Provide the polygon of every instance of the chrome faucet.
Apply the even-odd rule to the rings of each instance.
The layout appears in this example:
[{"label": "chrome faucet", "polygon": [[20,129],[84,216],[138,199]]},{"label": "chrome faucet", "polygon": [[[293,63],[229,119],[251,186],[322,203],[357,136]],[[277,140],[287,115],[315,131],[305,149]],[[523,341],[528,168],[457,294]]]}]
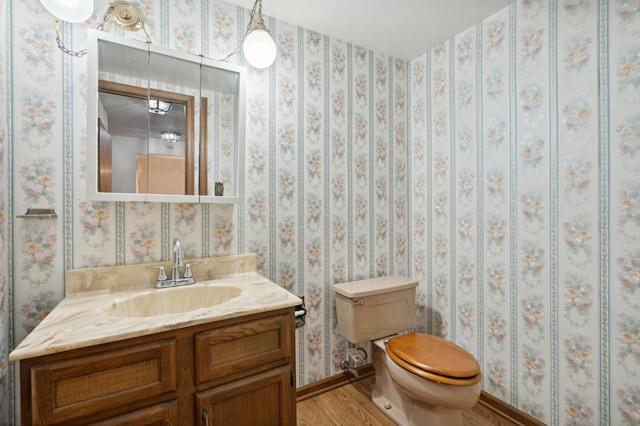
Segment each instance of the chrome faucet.
[{"label": "chrome faucet", "polygon": [[176,281],[180,279],[180,268],[183,264],[183,259],[181,247],[180,240],[176,237],[173,242],[173,247],[174,257],[171,278],[172,281]]},{"label": "chrome faucet", "polygon": [[170,280],[168,279],[163,265],[157,266],[151,266],[146,268],[156,268],[160,270],[155,287],[159,289],[186,285],[195,283],[191,269],[191,264],[186,264],[184,274],[182,278],[180,276],[180,267],[183,266],[183,256],[180,241],[177,237],[173,242],[173,263]]}]

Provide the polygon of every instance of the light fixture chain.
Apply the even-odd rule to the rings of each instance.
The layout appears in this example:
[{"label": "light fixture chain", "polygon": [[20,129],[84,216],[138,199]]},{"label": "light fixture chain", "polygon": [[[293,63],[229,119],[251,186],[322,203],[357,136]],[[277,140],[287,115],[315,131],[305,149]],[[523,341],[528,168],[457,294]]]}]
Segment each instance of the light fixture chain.
[{"label": "light fixture chain", "polygon": [[230,59],[241,50],[244,41],[248,35],[253,29],[254,23],[254,19],[259,3],[259,15],[262,9],[262,4],[261,0],[256,0],[251,11],[249,15],[250,17],[249,21],[247,25],[246,30],[242,38],[238,47],[237,47],[224,58],[219,60],[222,62],[229,62]]},{"label": "light fixture chain", "polygon": [[104,31],[104,27],[110,16],[114,8],[112,3],[107,10],[105,12],[103,16],[102,21],[97,27],[97,30],[102,31]]},{"label": "light fixture chain", "polygon": [[260,6],[259,15],[261,14],[262,5],[261,0],[256,0],[250,13],[250,19],[246,29],[245,35],[244,33],[241,43],[242,44],[250,32],[253,30],[255,13],[259,2]]},{"label": "light fixture chain", "polygon": [[54,27],[56,32],[56,41],[58,48],[67,54],[77,57],[84,57],[87,53],[87,48],[79,51],[73,51],[65,47],[62,41],[60,33],[60,27],[59,20],[55,19],[54,23]]}]

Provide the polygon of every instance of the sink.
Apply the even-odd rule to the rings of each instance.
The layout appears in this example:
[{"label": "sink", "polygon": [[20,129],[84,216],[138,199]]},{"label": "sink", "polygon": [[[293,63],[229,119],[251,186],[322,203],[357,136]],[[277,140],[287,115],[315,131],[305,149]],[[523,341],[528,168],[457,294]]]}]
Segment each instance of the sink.
[{"label": "sink", "polygon": [[241,293],[241,289],[234,286],[186,286],[164,289],[159,289],[117,301],[103,310],[109,315],[123,317],[147,317],[168,314],[178,314],[188,312],[221,304],[238,297]]}]

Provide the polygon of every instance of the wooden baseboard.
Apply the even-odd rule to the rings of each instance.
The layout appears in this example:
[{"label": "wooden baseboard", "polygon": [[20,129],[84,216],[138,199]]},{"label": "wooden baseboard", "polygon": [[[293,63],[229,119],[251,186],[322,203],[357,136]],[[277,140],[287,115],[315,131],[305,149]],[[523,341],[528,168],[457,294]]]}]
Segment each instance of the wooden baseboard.
[{"label": "wooden baseboard", "polygon": [[354,377],[354,375],[348,372],[344,372],[301,387],[297,388],[297,401],[299,402],[317,395],[347,384],[352,383],[374,374],[375,371],[372,363],[369,363],[357,368],[360,377]]},{"label": "wooden baseboard", "polygon": [[488,410],[493,412],[497,415],[517,425],[530,426],[545,426],[545,423],[531,416],[482,390],[478,403]]},{"label": "wooden baseboard", "polygon": [[[375,372],[372,362],[356,369],[360,375],[357,377],[347,371],[307,385],[302,386],[297,389],[297,402],[299,402],[317,395],[373,375]],[[546,424],[484,391],[481,391],[478,403],[485,409],[506,420],[512,424],[526,426],[544,426]]]}]

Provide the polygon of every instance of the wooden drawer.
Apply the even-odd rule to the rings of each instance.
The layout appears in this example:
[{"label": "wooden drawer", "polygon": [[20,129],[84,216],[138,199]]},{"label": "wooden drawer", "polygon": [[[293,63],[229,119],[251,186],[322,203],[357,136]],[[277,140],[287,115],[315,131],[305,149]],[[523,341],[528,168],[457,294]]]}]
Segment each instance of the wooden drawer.
[{"label": "wooden drawer", "polygon": [[103,421],[93,423],[89,423],[89,426],[112,426],[116,425],[121,426],[170,426],[179,424],[177,400],[174,400],[141,409],[115,417],[111,417]]},{"label": "wooden drawer", "polygon": [[175,392],[177,385],[176,360],[176,338],[171,338],[153,342],[140,344],[38,365],[30,368],[32,420],[34,425],[66,423],[71,419],[77,419],[102,413],[119,414],[126,412],[131,405],[138,401],[145,401],[168,392]]},{"label": "wooden drawer", "polygon": [[195,335],[195,357],[196,385],[209,381],[221,378],[237,379],[244,374],[251,374],[270,366],[277,365],[278,361],[289,362],[289,358],[292,351],[292,321],[290,317],[291,312],[256,319],[233,325],[203,331]]}]

